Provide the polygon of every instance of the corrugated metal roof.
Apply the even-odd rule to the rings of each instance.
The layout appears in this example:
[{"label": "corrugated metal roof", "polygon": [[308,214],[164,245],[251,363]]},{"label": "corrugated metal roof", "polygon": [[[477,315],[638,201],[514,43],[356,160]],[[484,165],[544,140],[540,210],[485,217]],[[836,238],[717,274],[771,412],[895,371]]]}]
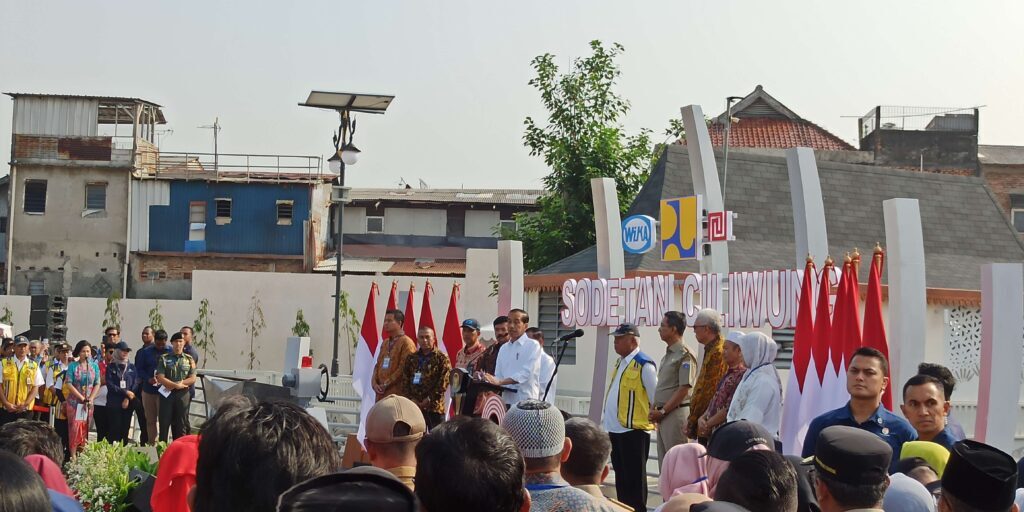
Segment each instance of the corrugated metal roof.
[{"label": "corrugated metal roof", "polygon": [[139,102],[153,106],[160,107],[163,106],[151,101],[139,98],[132,97],[110,96],[81,95],[61,94],[34,93],[4,92],[3,94],[7,95],[13,98],[24,97],[43,97],[58,98],[81,99],[88,99],[106,101]]},{"label": "corrugated metal roof", "polygon": [[429,262],[419,261],[400,261],[395,263],[386,273],[392,275],[433,275],[464,276],[466,272],[466,261],[433,261]]},{"label": "corrugated metal roof", "polygon": [[544,194],[545,190],[523,189],[392,189],[370,188],[353,188],[350,193],[350,197],[353,202],[386,201],[432,203],[506,204],[511,205],[534,205],[539,197]]},{"label": "corrugated metal roof", "polygon": [[978,156],[980,163],[987,165],[1024,165],[1024,146],[985,145],[978,144]]},{"label": "corrugated metal roof", "polygon": [[[342,273],[382,273],[386,272],[393,266],[394,262],[390,261],[384,261],[346,258],[342,260]],[[316,272],[334,272],[336,269],[336,259],[332,257],[321,261],[316,264],[314,270]]]},{"label": "corrugated metal roof", "polygon": [[446,259],[465,259],[467,247],[432,246],[419,247],[411,246],[403,246],[376,244],[358,244],[346,243],[343,247],[344,257],[367,258],[423,258]]}]

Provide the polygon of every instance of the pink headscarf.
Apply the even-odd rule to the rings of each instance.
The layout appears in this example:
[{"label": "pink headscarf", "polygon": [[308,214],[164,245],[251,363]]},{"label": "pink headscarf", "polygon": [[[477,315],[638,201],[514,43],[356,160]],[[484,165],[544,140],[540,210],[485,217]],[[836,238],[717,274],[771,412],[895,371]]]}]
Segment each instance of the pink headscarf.
[{"label": "pink headscarf", "polygon": [[69,487],[64,476],[61,471],[60,467],[51,459],[42,455],[33,454],[25,457],[24,459],[42,478],[47,489],[74,498],[74,493]]},{"label": "pink headscarf", "polygon": [[[707,472],[708,496],[714,499],[718,481],[724,472],[728,469],[731,462],[707,456]],[[772,451],[774,449],[763,444],[758,444],[749,448],[747,451],[762,450]]]},{"label": "pink headscarf", "polygon": [[708,494],[707,471],[705,464],[706,447],[696,443],[685,443],[673,447],[665,454],[659,478],[659,491],[663,500],[668,501],[671,497],[679,494],[688,493]]}]

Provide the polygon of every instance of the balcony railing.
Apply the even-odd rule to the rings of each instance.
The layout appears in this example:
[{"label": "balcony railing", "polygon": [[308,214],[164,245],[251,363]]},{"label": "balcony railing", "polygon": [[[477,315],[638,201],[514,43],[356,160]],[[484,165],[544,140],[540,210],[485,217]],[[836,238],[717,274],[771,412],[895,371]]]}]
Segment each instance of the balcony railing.
[{"label": "balcony railing", "polygon": [[959,132],[977,132],[978,108],[924,107],[896,106],[879,106],[872,109],[859,120],[860,139],[864,138],[877,129],[888,130],[946,131]]},{"label": "balcony railing", "polygon": [[324,171],[320,156],[293,155],[170,152],[164,152],[153,148],[140,152],[137,165],[142,178],[168,179],[234,181],[272,180],[287,181],[319,181],[334,175]]}]

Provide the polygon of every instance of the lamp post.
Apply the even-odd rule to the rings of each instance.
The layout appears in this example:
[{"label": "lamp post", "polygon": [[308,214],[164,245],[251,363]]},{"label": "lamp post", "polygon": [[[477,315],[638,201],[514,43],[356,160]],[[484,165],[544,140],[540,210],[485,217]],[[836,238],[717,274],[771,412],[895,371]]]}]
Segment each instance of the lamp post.
[{"label": "lamp post", "polygon": [[336,239],[336,247],[334,331],[331,370],[331,376],[339,375],[340,316],[342,269],[342,222],[344,205],[348,203],[350,187],[345,186],[345,167],[357,163],[360,151],[352,142],[355,124],[351,114],[357,112],[376,114],[383,114],[393,100],[395,96],[384,95],[311,91],[306,101],[298,105],[337,111],[340,118],[339,130],[334,136],[335,153],[328,161],[329,169],[338,175],[336,184],[332,186],[332,203],[336,205],[337,217],[335,233]]}]

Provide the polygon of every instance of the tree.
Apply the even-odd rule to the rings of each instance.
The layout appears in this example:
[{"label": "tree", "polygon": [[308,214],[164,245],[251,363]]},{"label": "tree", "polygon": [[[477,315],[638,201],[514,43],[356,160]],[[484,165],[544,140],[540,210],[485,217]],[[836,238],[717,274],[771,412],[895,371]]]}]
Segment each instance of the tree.
[{"label": "tree", "polygon": [[608,47],[596,40],[590,43],[592,56],[574,59],[568,71],[563,74],[554,62],[555,56],[547,53],[532,60],[536,76],[528,82],[539,91],[543,105],[548,111],[547,126],[540,127],[531,116],[525,119],[524,143],[532,156],[541,156],[552,172],[542,180],[547,193],[538,200],[539,211],[516,215],[517,231],[503,232],[504,237],[522,240],[524,245],[524,267],[530,272],[595,244],[594,215],[590,179],[609,176],[615,180],[620,209],[625,212],[639,189],[647,179],[652,159],[650,130],[644,129],[633,135],[626,134],[621,122],[630,109],[629,103],[613,91],[620,72],[614,60],[625,49],[617,43]]},{"label": "tree", "polygon": [[2,314],[0,314],[0,323],[2,323],[11,326],[13,330],[13,312],[6,303],[3,307]]},{"label": "tree", "polygon": [[[338,332],[343,332],[350,342],[353,349],[355,348],[358,342],[359,331],[361,327],[361,323],[355,311],[351,306],[349,301],[350,297],[347,292],[342,291],[340,295],[338,303],[339,311],[339,319],[342,325]],[[350,350],[350,366],[354,357],[355,350]]]},{"label": "tree", "polygon": [[[256,350],[260,348],[255,341],[266,326],[264,315],[258,295],[255,292],[251,298],[250,305],[246,319],[245,330],[249,336],[248,369],[253,371],[255,364],[260,363],[256,356]],[[243,351],[241,355],[247,355]]]},{"label": "tree", "polygon": [[210,357],[216,358],[215,343],[215,333],[212,320],[213,312],[208,299],[204,298],[201,301],[197,317],[192,326],[194,335],[193,344],[202,351],[202,365],[203,369]]},{"label": "tree", "polygon": [[164,318],[160,310],[160,305],[158,300],[156,300],[153,308],[149,310],[148,317],[149,315],[149,325],[155,330],[160,330],[164,329],[163,322]]},{"label": "tree", "polygon": [[100,327],[101,329],[105,329],[109,327],[116,327],[120,333],[120,326],[123,319],[120,312],[119,307],[121,296],[119,292],[113,291],[107,299],[104,314],[103,322]]},{"label": "tree", "polygon": [[298,337],[309,337],[310,328],[309,324],[305,321],[303,311],[302,309],[298,309],[296,315],[295,323],[291,330],[292,335]]}]

